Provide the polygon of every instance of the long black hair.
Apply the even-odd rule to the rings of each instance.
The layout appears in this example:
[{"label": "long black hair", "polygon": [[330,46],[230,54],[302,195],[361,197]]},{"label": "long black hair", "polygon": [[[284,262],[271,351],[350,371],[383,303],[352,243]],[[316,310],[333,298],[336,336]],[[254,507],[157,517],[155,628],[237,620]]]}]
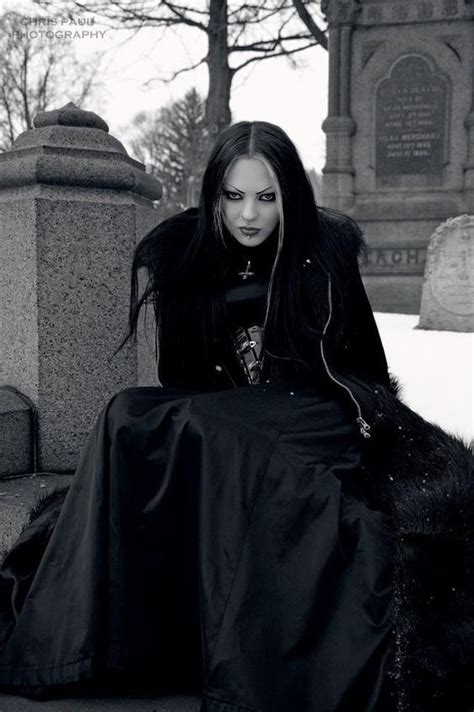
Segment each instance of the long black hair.
[{"label": "long black hair", "polygon": [[[144,238],[136,249],[132,270],[132,287],[128,338],[135,337],[140,310],[151,300],[155,311],[160,355],[181,350],[181,356],[173,353],[173,360],[183,358],[182,368],[186,367],[186,348],[191,347],[194,363],[205,371],[211,345],[222,330],[226,317],[219,286],[227,275],[232,256],[225,238],[221,215],[221,201],[225,179],[231,166],[240,158],[257,158],[264,163],[275,184],[280,217],[276,252],[268,290],[267,310],[264,327],[264,373],[271,377],[286,369],[289,361],[297,372],[309,373],[314,370],[316,355],[315,344],[321,336],[328,310],[327,283],[331,280],[336,306],[342,304],[349,269],[338,230],[331,229],[334,221],[323,221],[316,205],[313,190],[295,146],[281,128],[271,123],[242,121],[227,128],[217,138],[204,173],[197,215],[193,215],[191,240],[189,236],[190,213],[183,213],[162,223]],[[147,280],[140,296],[138,286],[138,273],[143,266],[147,271]],[[180,238],[180,232],[187,233],[187,239]],[[173,333],[172,323],[180,335]]]}]

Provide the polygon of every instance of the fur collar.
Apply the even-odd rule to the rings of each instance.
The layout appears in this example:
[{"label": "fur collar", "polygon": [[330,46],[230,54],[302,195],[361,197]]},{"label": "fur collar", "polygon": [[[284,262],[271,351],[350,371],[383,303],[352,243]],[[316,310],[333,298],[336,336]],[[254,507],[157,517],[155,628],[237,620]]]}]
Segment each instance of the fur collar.
[{"label": "fur collar", "polygon": [[464,442],[423,419],[395,396],[396,383],[392,383],[392,391],[382,387],[370,388],[358,382],[354,385],[360,399],[365,396],[366,414],[370,409],[374,433],[365,449],[364,469],[369,503],[384,510],[390,517],[395,548],[394,565],[394,651],[391,673],[397,712],[445,712],[450,709],[460,712],[471,712],[474,708],[474,509],[473,454]]}]

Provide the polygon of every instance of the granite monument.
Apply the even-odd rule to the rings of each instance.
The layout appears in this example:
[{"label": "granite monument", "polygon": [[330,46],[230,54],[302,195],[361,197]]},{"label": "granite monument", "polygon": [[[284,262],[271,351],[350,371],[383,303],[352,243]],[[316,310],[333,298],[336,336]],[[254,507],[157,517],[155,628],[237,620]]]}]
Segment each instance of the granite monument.
[{"label": "granite monument", "polygon": [[470,0],[327,0],[323,4],[329,26],[329,111],[323,126],[327,136],[326,164],[323,170],[323,203],[342,210],[353,216],[362,227],[368,244],[368,252],[362,266],[364,278],[373,307],[378,310],[419,313],[426,252],[431,235],[448,218],[474,213],[474,2]]}]

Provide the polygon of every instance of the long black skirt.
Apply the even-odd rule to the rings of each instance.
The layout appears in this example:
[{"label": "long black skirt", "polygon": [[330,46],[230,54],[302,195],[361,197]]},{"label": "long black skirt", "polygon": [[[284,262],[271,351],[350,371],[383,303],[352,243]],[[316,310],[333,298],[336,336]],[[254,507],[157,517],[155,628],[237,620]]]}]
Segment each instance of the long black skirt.
[{"label": "long black skirt", "polygon": [[313,392],[280,384],[245,387],[226,392],[192,394],[165,388],[130,388],[116,395],[101,414],[91,434],[69,491],[56,519],[52,509],[30,524],[4,561],[0,578],[0,684],[10,686],[51,686],[91,679],[114,669],[123,678],[200,691],[202,712],[366,712],[387,709],[388,669],[392,653],[392,543],[384,513],[369,508],[362,493],[360,437],[345,404]]}]

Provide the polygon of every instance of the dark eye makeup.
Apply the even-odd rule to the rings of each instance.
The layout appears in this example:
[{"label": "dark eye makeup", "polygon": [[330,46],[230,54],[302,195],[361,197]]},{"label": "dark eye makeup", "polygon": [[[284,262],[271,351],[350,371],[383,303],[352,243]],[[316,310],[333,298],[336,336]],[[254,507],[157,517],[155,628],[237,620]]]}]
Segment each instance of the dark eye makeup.
[{"label": "dark eye makeup", "polygon": [[[235,201],[242,199],[242,194],[234,191],[223,190],[223,194],[228,200]],[[269,192],[258,195],[258,199],[263,202],[275,202],[276,197],[274,192]]]}]

